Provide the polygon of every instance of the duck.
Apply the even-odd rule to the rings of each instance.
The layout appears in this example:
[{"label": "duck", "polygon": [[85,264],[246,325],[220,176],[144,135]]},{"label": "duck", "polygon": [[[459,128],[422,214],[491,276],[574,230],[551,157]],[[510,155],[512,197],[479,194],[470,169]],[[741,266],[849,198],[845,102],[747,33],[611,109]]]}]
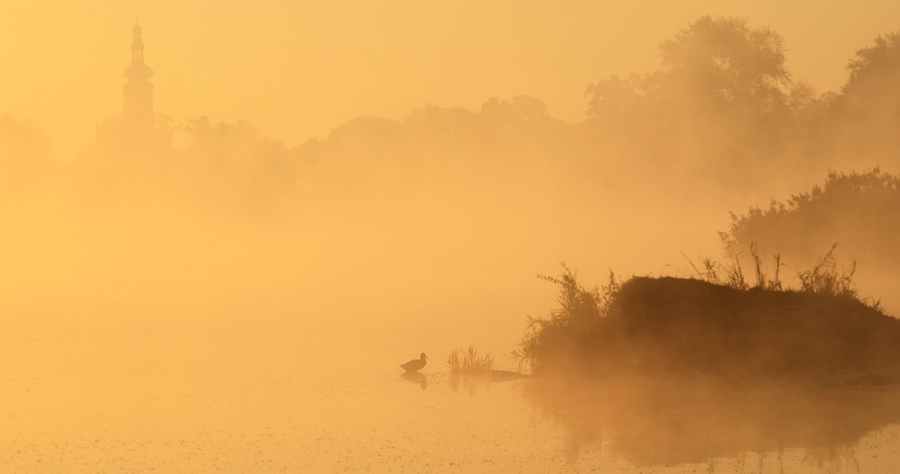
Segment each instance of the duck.
[{"label": "duck", "polygon": [[427,358],[426,353],[422,352],[419,359],[413,359],[399,366],[409,373],[415,372],[421,369],[426,365]]}]

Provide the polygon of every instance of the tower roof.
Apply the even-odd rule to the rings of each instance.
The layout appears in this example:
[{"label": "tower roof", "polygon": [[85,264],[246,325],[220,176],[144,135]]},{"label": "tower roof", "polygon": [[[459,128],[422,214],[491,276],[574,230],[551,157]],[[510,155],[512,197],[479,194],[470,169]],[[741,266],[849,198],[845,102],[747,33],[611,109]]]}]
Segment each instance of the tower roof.
[{"label": "tower roof", "polygon": [[133,29],[133,39],[131,44],[132,54],[131,64],[123,70],[123,75],[127,78],[127,82],[123,86],[123,115],[141,126],[152,127],[154,118],[153,103],[153,84],[148,80],[153,74],[153,70],[145,64],[143,55],[144,49],[144,44],[142,40],[142,29],[136,19]]},{"label": "tower roof", "polygon": [[136,19],[133,29],[133,38],[131,46],[132,52],[132,63],[123,70],[123,74],[130,82],[147,81],[153,74],[153,70],[144,63],[143,53],[144,49],[144,44],[142,40],[142,29]]}]

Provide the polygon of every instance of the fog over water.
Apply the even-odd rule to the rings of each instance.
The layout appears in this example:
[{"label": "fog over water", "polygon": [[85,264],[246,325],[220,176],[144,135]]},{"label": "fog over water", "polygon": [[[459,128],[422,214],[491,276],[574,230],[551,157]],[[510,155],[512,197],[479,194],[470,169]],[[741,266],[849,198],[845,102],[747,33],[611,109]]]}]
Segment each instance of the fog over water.
[{"label": "fog over water", "polygon": [[[102,2],[19,2],[0,7],[0,242],[0,463],[15,472],[589,472],[885,472],[900,466],[900,412],[894,387],[721,386],[705,381],[622,376],[608,380],[466,377],[450,373],[449,354],[470,345],[493,355],[496,369],[529,372],[511,357],[528,328],[528,316],[548,316],[557,306],[557,287],[534,276],[560,274],[564,262],[588,287],[606,281],[608,274],[701,278],[705,256],[729,266],[728,243],[737,247],[750,280],[749,241],[757,242],[768,266],[779,253],[785,285],[835,244],[838,268],[856,262],[855,287],[896,315],[900,255],[893,245],[900,223],[896,178],[900,172],[900,32],[898,7],[887,3],[762,2],[747,7],[709,2],[565,2],[561,4],[357,2],[160,2],[136,5],[111,0]],[[418,374],[403,376],[399,365],[425,351],[429,362]]]}]

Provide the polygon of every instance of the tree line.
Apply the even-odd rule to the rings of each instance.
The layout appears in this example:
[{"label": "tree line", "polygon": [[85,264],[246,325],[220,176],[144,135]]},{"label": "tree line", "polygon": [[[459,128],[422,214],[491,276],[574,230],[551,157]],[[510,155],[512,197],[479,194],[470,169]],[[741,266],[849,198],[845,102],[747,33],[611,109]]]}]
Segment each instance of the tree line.
[{"label": "tree line", "polygon": [[[24,188],[50,174],[86,178],[95,189],[133,181],[179,183],[190,192],[263,204],[324,187],[353,187],[361,181],[414,180],[446,174],[447,169],[473,168],[486,171],[485,177],[497,180],[523,171],[558,167],[603,185],[631,178],[658,184],[705,188],[750,189],[785,176],[825,172],[829,169],[880,165],[889,172],[900,164],[900,32],[882,34],[848,60],[848,78],[840,90],[818,94],[808,84],[794,79],[786,64],[784,38],[771,28],[752,26],[747,19],[703,16],[659,44],[660,68],[647,74],[612,75],[586,87],[586,119],[571,124],[551,117],[543,101],[524,95],[507,100],[491,99],[478,110],[427,105],[398,120],[364,116],[350,120],[322,139],[312,139],[292,149],[245,122],[216,124],[205,117],[178,125],[160,116],[152,129],[138,129],[119,116],[101,122],[88,148],[71,163],[62,165],[49,158],[49,147],[38,128],[7,117],[0,121],[3,178]],[[188,135],[190,145],[173,146],[172,134]]]}]

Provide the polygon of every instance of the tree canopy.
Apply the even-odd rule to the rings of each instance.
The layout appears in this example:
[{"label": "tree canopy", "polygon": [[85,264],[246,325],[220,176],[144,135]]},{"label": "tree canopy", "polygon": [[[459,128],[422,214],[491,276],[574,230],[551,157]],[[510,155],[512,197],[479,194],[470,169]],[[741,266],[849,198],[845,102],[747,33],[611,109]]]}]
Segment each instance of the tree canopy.
[{"label": "tree canopy", "polygon": [[795,261],[810,262],[836,241],[847,255],[863,258],[872,257],[868,265],[884,268],[897,268],[900,264],[900,249],[895,238],[900,232],[900,177],[882,172],[877,168],[865,173],[830,173],[823,186],[814,186],[812,190],[795,195],[785,202],[772,202],[766,211],[755,206],[744,216],[733,215],[729,231],[720,234],[728,252],[737,255],[753,242],[786,255]]},{"label": "tree canopy", "polygon": [[688,92],[695,96],[699,95],[722,104],[751,106],[763,111],[770,111],[783,105],[787,88],[790,84],[790,74],[786,68],[783,39],[778,33],[766,27],[750,27],[747,18],[715,18],[704,16],[682,29],[675,37],[660,44],[661,61],[664,68],[657,76],[656,80],[661,88],[675,87],[678,93]]}]

